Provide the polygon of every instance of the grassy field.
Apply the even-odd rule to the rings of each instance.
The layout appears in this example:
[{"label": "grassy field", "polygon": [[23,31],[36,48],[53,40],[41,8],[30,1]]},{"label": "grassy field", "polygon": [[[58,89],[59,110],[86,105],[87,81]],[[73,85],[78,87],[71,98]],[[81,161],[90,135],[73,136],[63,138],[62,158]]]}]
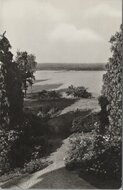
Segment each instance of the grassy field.
[{"label": "grassy field", "polygon": [[74,104],[76,100],[74,99],[67,99],[63,98],[52,100],[54,99],[42,99],[42,100],[39,98],[37,93],[33,94],[32,93],[32,98],[30,97],[29,96],[26,100],[25,98],[24,107],[26,112],[30,112],[30,110],[33,114],[37,114],[40,108],[42,107],[46,107],[48,106],[52,108],[52,107],[56,107],[60,110],[62,111],[65,108],[73,104],[73,102]]}]

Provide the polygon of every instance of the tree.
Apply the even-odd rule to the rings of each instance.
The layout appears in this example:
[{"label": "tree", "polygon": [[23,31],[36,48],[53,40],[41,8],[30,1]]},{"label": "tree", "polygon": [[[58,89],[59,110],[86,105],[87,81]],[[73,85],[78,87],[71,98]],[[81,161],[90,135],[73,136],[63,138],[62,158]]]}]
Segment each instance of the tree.
[{"label": "tree", "polygon": [[72,84],[71,86],[69,86],[66,92],[66,93],[68,96],[71,95],[74,97],[81,98],[91,98],[92,96],[92,94],[86,90],[88,89],[82,86],[78,87],[74,87]]},{"label": "tree", "polygon": [[32,85],[35,78],[34,75],[35,70],[36,70],[37,63],[36,60],[35,62],[36,58],[33,54],[29,54],[25,51],[26,52],[22,52],[18,51],[16,56],[15,61],[16,62],[19,69],[20,70],[23,83],[23,89],[25,93],[25,97],[26,95],[27,89],[29,85]]},{"label": "tree", "polygon": [[[9,128],[11,123],[13,126],[13,121],[19,121],[17,120],[22,118],[19,116],[21,116],[23,112],[23,98],[22,87],[22,83],[20,74],[19,69],[18,69],[16,64],[13,60],[13,56],[11,52],[10,51],[11,46],[7,38],[3,35],[2,37],[1,35],[0,46],[0,51],[1,73],[1,101],[0,99],[1,106],[1,110],[5,110],[1,112],[7,115],[8,115],[9,121]],[[6,117],[2,116],[1,115],[1,120],[2,120]],[[2,125],[5,122],[1,121]],[[6,106],[5,104],[6,102]],[[8,105],[10,106],[7,106]],[[7,119],[6,120],[7,122]]]},{"label": "tree", "polygon": [[17,66],[17,65],[13,60],[13,55],[10,50],[11,46],[8,40],[5,36],[5,32],[4,34],[0,36],[0,173],[6,172],[9,166],[10,166],[9,153],[11,149],[13,143],[16,139],[17,135],[16,131],[19,125],[20,126],[23,121],[23,101],[22,82],[20,72],[20,71]]},{"label": "tree", "polygon": [[122,144],[121,140],[122,135],[121,131],[122,131],[122,95],[121,97],[122,91],[121,81],[122,71],[122,65],[121,67],[122,59],[122,28],[121,26],[121,30],[111,37],[110,41],[111,45],[112,56],[113,57],[109,58],[109,61],[106,66],[106,74],[104,74],[103,80],[104,82],[102,91],[102,95],[99,99],[99,103],[101,107],[101,110],[99,114],[99,119],[100,121],[98,125],[97,124],[96,136],[94,144],[95,155],[92,157],[94,158],[91,163],[91,167],[92,167],[94,172],[102,175],[106,175],[109,177],[114,177],[118,179],[119,180],[119,184],[121,185],[122,163]]},{"label": "tree", "polygon": [[109,123],[108,114],[107,107],[109,103],[106,97],[104,96],[100,96],[98,99],[99,104],[101,108],[101,110],[98,115],[99,117],[100,124],[99,127],[99,134],[104,135],[105,135],[106,131],[108,128]]},{"label": "tree", "polygon": [[109,115],[109,128],[108,128],[111,139],[112,142],[117,141],[118,138],[121,139],[122,113],[122,106],[121,108],[122,102],[122,87],[121,83],[122,69],[122,64],[121,66],[122,58],[122,25],[120,31],[121,32],[115,32],[117,33],[113,36],[112,36],[110,40],[111,46],[112,57],[108,59],[110,60],[109,61],[106,66],[106,71],[107,71],[103,78],[104,83],[102,91],[102,93],[107,99],[109,103],[108,107]]},{"label": "tree", "polygon": [[[7,96],[5,80],[5,73],[7,72],[4,65],[4,61],[6,54],[9,58],[9,51],[8,51],[11,46],[10,47],[9,41],[5,38],[4,34],[0,36],[0,174],[7,170],[8,160],[8,152],[9,148],[7,140],[7,130],[10,122],[9,113],[9,104]],[[8,149],[6,147],[7,145]]]}]

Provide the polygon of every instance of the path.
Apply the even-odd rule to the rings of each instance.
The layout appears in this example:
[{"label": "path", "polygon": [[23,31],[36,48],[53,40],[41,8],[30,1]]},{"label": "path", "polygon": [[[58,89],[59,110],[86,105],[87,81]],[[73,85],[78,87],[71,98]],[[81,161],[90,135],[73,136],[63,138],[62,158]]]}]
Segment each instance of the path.
[{"label": "path", "polygon": [[64,160],[65,153],[69,147],[69,140],[68,138],[64,140],[62,146],[53,153],[47,158],[49,161],[53,161],[53,164],[50,165],[44,169],[21,179],[18,181],[17,181],[8,187],[6,188],[13,188],[26,189],[31,188],[50,189],[94,189],[94,187],[84,180],[80,178],[79,177],[76,171],[69,171],[65,169]]}]

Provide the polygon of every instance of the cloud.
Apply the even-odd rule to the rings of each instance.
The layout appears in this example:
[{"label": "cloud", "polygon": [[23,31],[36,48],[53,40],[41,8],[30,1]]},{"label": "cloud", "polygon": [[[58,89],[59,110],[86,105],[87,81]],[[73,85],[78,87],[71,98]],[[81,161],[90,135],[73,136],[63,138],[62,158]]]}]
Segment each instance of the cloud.
[{"label": "cloud", "polygon": [[0,26],[1,32],[7,31],[6,35],[11,43],[12,47],[13,53],[18,49],[27,51],[36,55],[37,61],[41,62],[77,62],[75,61],[82,62],[94,62],[94,61],[98,62],[107,60],[110,51],[108,41],[110,38],[111,34],[115,33],[115,31],[119,29],[120,21],[120,16],[122,11],[120,11],[121,4],[121,0],[101,0],[45,0],[0,0]]},{"label": "cloud", "polygon": [[104,17],[108,17],[106,16],[113,18],[111,19],[116,18],[121,18],[122,14],[122,12],[116,9],[112,8],[109,4],[103,3],[104,4],[99,4],[96,6],[92,8],[92,7],[87,10],[86,11],[84,15],[85,17],[89,18],[93,18],[97,17],[95,18],[99,17],[98,18],[103,16]]},{"label": "cloud", "polygon": [[33,0],[6,0],[4,4],[3,2],[3,7],[2,11],[4,15],[4,18],[16,20],[19,19],[23,19],[27,20],[31,18],[42,20],[59,21],[63,21],[65,17],[65,12],[59,9],[54,7],[50,2],[51,1],[40,1],[40,2]]},{"label": "cloud", "polygon": [[54,28],[56,24],[60,22],[64,22],[66,16],[65,11],[55,7],[51,2],[52,1],[47,1],[39,0],[41,1],[31,0],[4,0],[2,8],[2,17],[0,17],[2,21],[1,24],[0,28],[2,32],[7,31],[7,36],[11,43],[13,48],[13,52],[16,52],[17,49],[26,50],[36,54],[37,55],[38,50],[42,49],[44,47],[47,40],[46,37],[47,33],[53,28]]},{"label": "cloud", "polygon": [[103,38],[90,29],[87,28],[83,29],[77,29],[74,25],[70,24],[60,24],[58,25],[57,25],[55,29],[48,34],[48,38],[53,41],[58,41],[75,42],[102,42],[103,40]]}]

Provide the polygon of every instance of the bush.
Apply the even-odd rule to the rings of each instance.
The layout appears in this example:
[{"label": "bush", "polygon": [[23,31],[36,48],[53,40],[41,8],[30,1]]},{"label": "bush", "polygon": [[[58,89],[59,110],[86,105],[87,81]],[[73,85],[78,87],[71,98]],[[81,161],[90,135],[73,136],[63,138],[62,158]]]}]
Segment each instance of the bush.
[{"label": "bush", "polygon": [[74,87],[72,84],[71,87],[70,85],[66,91],[66,93],[68,96],[71,95],[74,97],[81,98],[91,98],[92,96],[92,94],[86,90],[88,89],[82,86],[83,87]]},{"label": "bush", "polygon": [[87,164],[86,172],[89,173],[103,177],[114,178],[119,180],[119,181],[121,180],[122,168],[122,157],[121,152],[122,150],[121,145],[121,141],[117,142],[118,146],[115,145],[117,144],[109,144],[109,141],[105,140],[108,138],[104,137],[102,141],[103,143],[103,144],[100,148],[99,152],[97,154],[97,150],[95,150],[97,144],[96,143],[97,138],[99,138],[100,137],[96,137],[94,145],[94,152],[95,152],[93,156]]},{"label": "bush", "polygon": [[6,130],[0,129],[0,175],[4,174],[4,173],[9,171],[10,167],[9,161],[8,158],[8,153],[10,149],[10,143],[9,145],[8,140]]},{"label": "bush", "polygon": [[69,138],[71,146],[66,155],[65,162],[66,168],[69,169],[73,169],[79,167],[77,168],[84,167],[85,167],[87,162],[87,160],[88,160],[92,157],[93,153],[93,136],[89,134],[84,135],[81,133],[77,133],[73,135]]},{"label": "bush", "polygon": [[[47,150],[48,144],[47,140],[45,136],[46,129],[44,127],[44,132],[43,129],[42,122],[38,123],[37,122],[33,120],[34,118],[31,119],[25,118],[24,123],[23,121],[22,126],[19,126],[16,130],[16,134],[14,129],[14,133],[11,133],[12,140],[10,137],[11,143],[11,148],[8,155],[10,162],[11,168],[13,169],[17,167],[23,167],[24,164],[30,162],[31,159],[35,159],[40,157],[40,158],[44,156],[45,155]],[[14,137],[14,141],[13,139]],[[35,123],[32,123],[33,122]]]},{"label": "bush", "polygon": [[40,170],[48,166],[49,165],[48,161],[47,163],[45,159],[45,161],[41,159],[34,159],[36,160],[32,160],[24,165],[24,168],[22,172],[25,173],[32,173]]},{"label": "bush", "polygon": [[56,107],[46,106],[42,106],[44,107],[41,107],[37,115],[39,118],[46,119],[47,120],[58,115],[59,113],[59,109]]},{"label": "bush", "polygon": [[74,119],[72,125],[71,131],[72,133],[77,132],[85,132],[83,133],[91,132],[94,128],[94,122],[98,121],[97,120],[97,114],[94,114],[92,113],[90,114],[84,118],[81,116]]},{"label": "bush", "polygon": [[39,92],[39,98],[42,99],[57,99],[61,98],[61,96],[60,92],[54,90],[50,91],[42,90],[43,91]]},{"label": "bush", "polygon": [[[110,145],[108,136],[104,136],[104,137],[97,135],[96,132],[92,132],[94,133],[87,133],[85,134],[81,133],[77,133],[71,136],[70,141],[71,146],[66,154],[65,162],[66,168],[70,170],[73,169],[80,169],[85,173],[94,175],[107,178],[114,178],[120,180],[121,180],[121,176],[122,170],[121,171],[122,165],[121,145],[121,141],[117,142],[120,145],[116,146],[116,144],[111,144]],[[100,142],[100,146],[99,144],[98,142]]]}]

